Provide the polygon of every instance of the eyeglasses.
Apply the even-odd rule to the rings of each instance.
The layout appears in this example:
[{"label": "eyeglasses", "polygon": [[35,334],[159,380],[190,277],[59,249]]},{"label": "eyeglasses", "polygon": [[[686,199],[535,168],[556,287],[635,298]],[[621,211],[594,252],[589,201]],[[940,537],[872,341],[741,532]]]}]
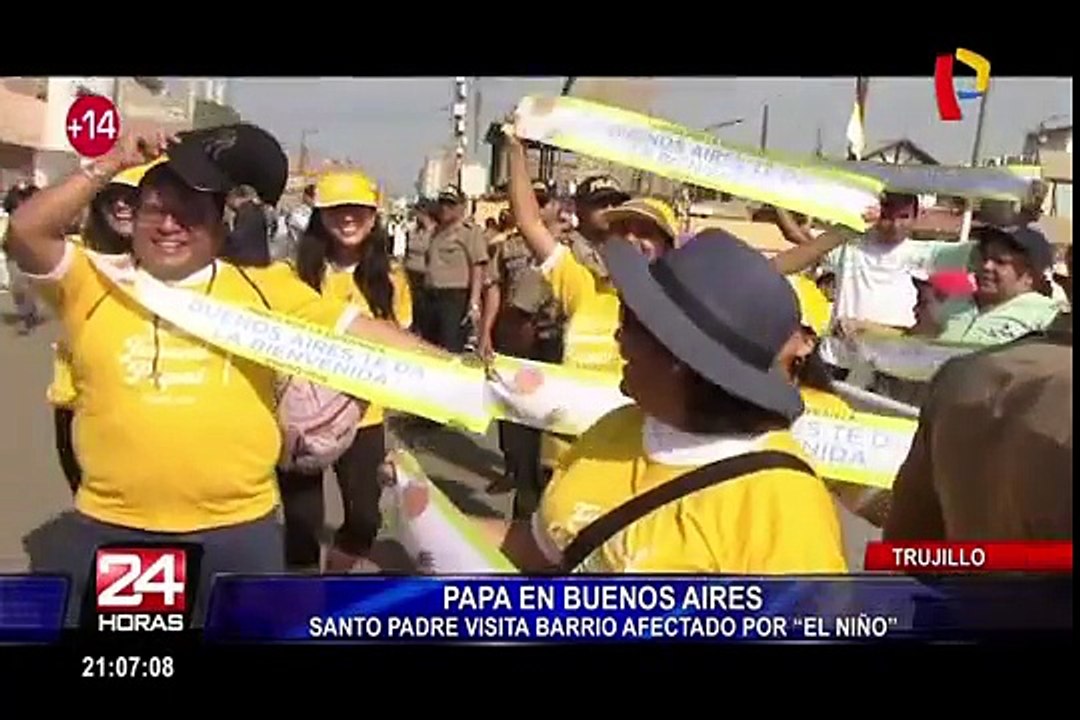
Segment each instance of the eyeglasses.
[{"label": "eyeglasses", "polygon": [[208,225],[213,222],[213,213],[210,208],[197,205],[187,205],[179,207],[167,208],[157,203],[142,203],[135,209],[135,222],[148,226],[158,226],[164,223],[166,218],[171,216],[176,223],[186,228]]}]

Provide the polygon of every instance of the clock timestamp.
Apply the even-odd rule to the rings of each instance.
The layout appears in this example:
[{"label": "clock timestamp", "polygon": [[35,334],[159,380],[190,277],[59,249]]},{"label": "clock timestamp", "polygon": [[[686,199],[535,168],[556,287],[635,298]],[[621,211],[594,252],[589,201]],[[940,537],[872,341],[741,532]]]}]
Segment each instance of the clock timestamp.
[{"label": "clock timestamp", "polygon": [[152,679],[173,677],[175,670],[174,659],[170,656],[153,656],[147,657],[132,655],[120,655],[116,656],[82,656],[82,678],[143,678]]}]

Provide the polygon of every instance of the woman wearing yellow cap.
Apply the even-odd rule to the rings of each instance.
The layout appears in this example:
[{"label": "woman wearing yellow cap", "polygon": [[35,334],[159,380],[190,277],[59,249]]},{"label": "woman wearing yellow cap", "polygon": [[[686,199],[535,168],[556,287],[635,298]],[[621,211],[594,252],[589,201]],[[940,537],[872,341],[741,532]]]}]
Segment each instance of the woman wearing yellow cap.
[{"label": "woman wearing yellow cap", "polygon": [[[87,220],[81,235],[68,237],[69,239],[99,253],[118,254],[130,251],[138,186],[142,178],[156,162],[131,168],[115,176],[109,184],[95,196],[89,207]],[[72,443],[72,425],[77,394],[70,363],[70,354],[65,342],[61,340],[54,344],[54,378],[47,391],[48,401],[53,405],[56,447],[65,477],[73,493],[77,490],[81,474]]]},{"label": "woman wearing yellow cap", "polygon": [[[391,269],[389,250],[391,240],[378,215],[378,190],[372,181],[360,172],[332,172],[321,177],[316,184],[314,207],[309,224],[298,246],[296,266],[298,277],[325,296],[355,304],[370,317],[394,321],[404,329],[412,325],[412,302],[405,273]],[[362,418],[354,443],[334,466],[344,505],[344,521],[326,555],[325,567],[328,572],[348,572],[366,559],[381,523],[378,504],[381,493],[376,471],[386,452],[382,409],[370,405]],[[308,475],[292,471],[279,472],[286,528],[286,564],[295,569],[312,569],[320,564],[320,536],[324,521],[322,474]]]}]

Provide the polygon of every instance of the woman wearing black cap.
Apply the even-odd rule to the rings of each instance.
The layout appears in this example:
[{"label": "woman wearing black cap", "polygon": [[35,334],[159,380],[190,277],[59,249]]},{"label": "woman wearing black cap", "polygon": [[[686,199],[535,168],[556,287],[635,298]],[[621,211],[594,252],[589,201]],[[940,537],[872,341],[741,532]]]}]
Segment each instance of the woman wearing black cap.
[{"label": "woman wearing black cap", "polygon": [[710,230],[652,263],[624,241],[608,241],[603,256],[622,303],[618,343],[624,361],[622,389],[636,403],[612,412],[583,434],[560,464],[531,523],[512,526],[503,548],[524,570],[558,569],[605,573],[650,572],[797,574],[846,572],[838,518],[828,490],[809,465],[789,426],[804,410],[798,391],[777,367],[781,351],[800,325],[799,309],[792,289],[763,256],[725,232]]},{"label": "woman wearing black cap", "polygon": [[[119,542],[192,542],[202,546],[200,591],[194,601],[196,622],[201,618],[212,578],[219,573],[272,573],[284,570],[282,534],[276,518],[278,495],[275,467],[280,455],[281,434],[276,413],[275,374],[270,368],[236,357],[192,337],[135,302],[97,269],[86,249],[64,240],[64,229],[119,172],[144,162],[167,146],[160,138],[151,150],[145,140],[124,137],[112,152],[60,183],[39,192],[11,217],[8,249],[23,270],[49,288],[71,346],[72,363],[80,379],[74,431],[83,478],[76,496],[70,538],[52,564],[72,578],[72,614],[76,617],[95,551],[101,545]],[[239,184],[251,185],[266,200],[276,202],[285,185],[288,164],[278,142],[257,127],[238,125],[195,134],[170,147],[167,161],[149,171],[140,183],[130,256],[109,262],[125,283],[142,275],[227,303],[258,307],[397,347],[442,354],[388,321],[365,318],[358,307],[319,295],[283,265],[244,270],[217,258],[225,237],[224,208],[226,193]]]},{"label": "woman wearing black cap", "polygon": [[1053,256],[1050,245],[1043,234],[1032,225],[1005,227],[982,226],[971,231],[977,242],[974,258],[976,265],[976,292],[972,298],[965,298],[942,305],[942,332],[937,339],[942,341],[987,346],[1009,342],[1029,333],[1045,329],[1056,317],[1059,309],[1050,296],[1049,282],[1046,275],[1052,264]]}]

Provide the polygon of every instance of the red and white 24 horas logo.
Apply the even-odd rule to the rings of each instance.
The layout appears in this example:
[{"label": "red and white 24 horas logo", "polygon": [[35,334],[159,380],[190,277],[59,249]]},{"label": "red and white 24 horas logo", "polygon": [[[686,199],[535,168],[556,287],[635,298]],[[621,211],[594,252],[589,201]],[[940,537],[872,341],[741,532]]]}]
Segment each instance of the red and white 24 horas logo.
[{"label": "red and white 24 horas logo", "polygon": [[183,614],[186,607],[186,552],[179,548],[111,548],[98,550],[96,554],[96,592],[99,629],[117,632],[176,631],[183,630]]}]

